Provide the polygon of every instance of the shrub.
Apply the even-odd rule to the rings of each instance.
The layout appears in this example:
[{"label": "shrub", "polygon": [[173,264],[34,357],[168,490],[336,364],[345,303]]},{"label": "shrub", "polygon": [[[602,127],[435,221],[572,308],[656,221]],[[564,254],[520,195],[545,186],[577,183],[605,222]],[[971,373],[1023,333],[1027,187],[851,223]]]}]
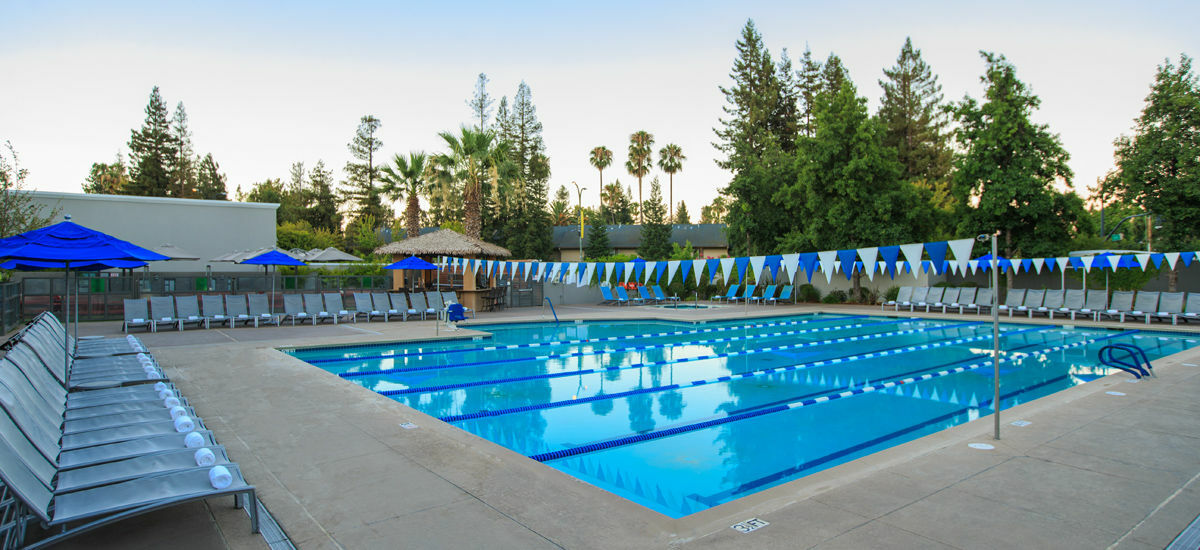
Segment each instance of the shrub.
[{"label": "shrub", "polygon": [[858,292],[856,295],[849,297],[856,303],[870,304],[875,303],[879,296],[878,291],[864,287],[860,287]]},{"label": "shrub", "polygon": [[821,293],[812,284],[802,284],[796,291],[796,300],[800,302],[813,303],[821,301]]},{"label": "shrub", "polygon": [[832,304],[844,303],[847,299],[847,292],[840,290],[834,290],[821,299],[821,303]]},{"label": "shrub", "polygon": [[893,301],[897,298],[899,290],[899,286],[891,286],[884,294],[884,301]]}]

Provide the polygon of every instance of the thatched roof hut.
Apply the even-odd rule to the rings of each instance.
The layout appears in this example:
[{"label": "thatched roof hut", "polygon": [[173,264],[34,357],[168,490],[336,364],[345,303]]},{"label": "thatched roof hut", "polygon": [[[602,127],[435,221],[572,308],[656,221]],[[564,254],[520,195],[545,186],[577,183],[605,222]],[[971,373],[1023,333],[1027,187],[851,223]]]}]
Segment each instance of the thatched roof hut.
[{"label": "thatched roof hut", "polygon": [[512,256],[510,251],[502,247],[485,242],[481,240],[466,236],[449,229],[443,229],[416,237],[389,243],[374,250],[376,254],[431,256],[429,255],[485,258],[507,258]]}]

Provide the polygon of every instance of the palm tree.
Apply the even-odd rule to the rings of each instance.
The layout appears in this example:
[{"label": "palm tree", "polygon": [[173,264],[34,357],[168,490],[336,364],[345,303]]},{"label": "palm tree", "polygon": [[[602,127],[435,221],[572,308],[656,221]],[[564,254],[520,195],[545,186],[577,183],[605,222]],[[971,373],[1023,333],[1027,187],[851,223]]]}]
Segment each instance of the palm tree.
[{"label": "palm tree", "polygon": [[632,175],[638,178],[639,184],[638,206],[639,214],[639,223],[643,223],[642,208],[642,178],[648,174],[653,165],[652,148],[654,141],[653,135],[641,129],[630,136],[630,144],[628,150],[629,159],[626,163],[626,169]]},{"label": "palm tree", "polygon": [[[604,185],[603,182],[603,170],[611,165],[613,157],[611,150],[604,146],[597,146],[591,150],[589,158],[590,164],[598,169],[600,177],[600,190],[602,196],[603,194]],[[603,196],[602,203],[603,205]]]},{"label": "palm tree", "polygon": [[465,235],[476,238],[481,238],[482,220],[482,201],[483,185],[485,181],[494,182],[497,176],[494,140],[494,134],[491,130],[479,131],[462,125],[459,137],[449,132],[442,132],[438,135],[446,142],[450,152],[438,156],[438,164],[447,167],[450,177],[462,185],[462,191],[464,214],[463,227]]},{"label": "palm tree", "polygon": [[668,144],[659,151],[659,157],[658,165],[663,171],[669,175],[669,198],[668,203],[670,206],[668,219],[674,220],[673,207],[674,203],[673,198],[673,175],[682,169],[682,161],[687,160],[683,154],[681,148],[676,144]]},{"label": "palm tree", "polygon": [[391,201],[398,201],[406,197],[405,220],[406,234],[407,238],[413,238],[419,236],[421,225],[421,211],[419,201],[419,194],[425,192],[427,184],[426,173],[426,154],[422,152],[410,152],[406,158],[398,154],[394,155],[391,165],[385,165],[382,169],[383,182],[382,191]]}]

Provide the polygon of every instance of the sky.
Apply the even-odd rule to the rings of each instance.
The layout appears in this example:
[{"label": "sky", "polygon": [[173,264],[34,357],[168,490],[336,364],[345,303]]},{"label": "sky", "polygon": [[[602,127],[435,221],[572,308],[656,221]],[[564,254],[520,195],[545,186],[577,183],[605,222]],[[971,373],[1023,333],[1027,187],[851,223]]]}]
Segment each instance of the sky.
[{"label": "sky", "polygon": [[[938,77],[947,101],[983,96],[981,49],[1005,55],[1043,103],[1033,118],[1061,136],[1081,195],[1112,167],[1112,140],[1131,131],[1159,63],[1200,54],[1200,2],[1010,2],[1002,3],[861,1],[857,2],[563,2],[70,2],[9,0],[0,16],[0,141],[10,141],[28,172],[27,189],[78,192],[92,164],[127,154],[131,130],[141,127],[150,90],[157,85],[170,108],[183,101],[198,154],[212,153],[228,180],[229,194],[269,178],[287,178],[291,163],[324,161],[340,181],[358,119],[369,113],[380,119],[384,154],[445,150],[438,134],[471,122],[470,99],[478,73],[488,74],[490,94],[512,98],[521,80],[530,86],[551,164],[551,192],[574,181],[585,188],[584,205],[599,203],[599,174],[587,161],[590,149],[601,144],[614,151],[614,163],[602,176],[636,188],[636,179],[623,170],[630,133],[644,129],[656,137],[655,150],[668,143],[680,144],[687,159],[675,179],[675,201],[685,200],[694,220],[731,177],[713,162],[721,155],[712,145],[725,101],[718,87],[728,85],[737,40],[747,19],[753,19],[775,58],[786,47],[794,60],[808,47],[818,59],[837,53],[873,113],[879,108],[881,70],[893,65],[908,35]],[[665,190],[668,177],[655,167]]]}]

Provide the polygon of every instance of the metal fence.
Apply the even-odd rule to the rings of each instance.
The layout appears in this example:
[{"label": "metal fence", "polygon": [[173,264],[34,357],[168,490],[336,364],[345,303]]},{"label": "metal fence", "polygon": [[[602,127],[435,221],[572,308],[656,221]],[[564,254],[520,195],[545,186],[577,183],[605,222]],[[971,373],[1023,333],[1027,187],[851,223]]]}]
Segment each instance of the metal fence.
[{"label": "metal fence", "polygon": [[21,295],[20,284],[16,282],[9,282],[7,283],[0,283],[0,326],[3,329],[0,334],[6,334],[20,325],[21,321]]}]

